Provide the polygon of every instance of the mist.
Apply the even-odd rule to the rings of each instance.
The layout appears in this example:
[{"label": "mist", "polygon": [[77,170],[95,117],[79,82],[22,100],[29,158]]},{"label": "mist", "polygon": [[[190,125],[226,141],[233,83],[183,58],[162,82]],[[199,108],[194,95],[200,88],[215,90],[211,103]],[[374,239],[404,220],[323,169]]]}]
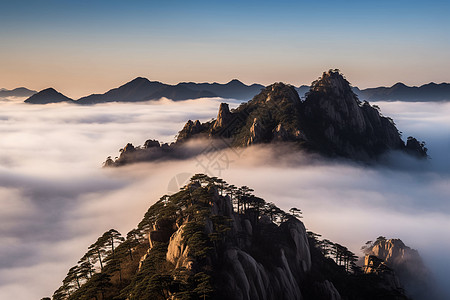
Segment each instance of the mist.
[{"label": "mist", "polygon": [[405,139],[410,135],[427,142],[431,159],[424,161],[418,161],[399,153],[392,153],[382,158],[380,164],[366,165],[344,160],[330,160],[303,153],[294,153],[266,146],[253,147],[240,151],[230,150],[219,152],[213,157],[202,154],[191,159],[153,163],[142,163],[119,168],[102,169],[101,164],[109,154],[113,157],[129,142],[139,146],[149,137],[170,143],[188,119],[206,121],[217,115],[218,106],[222,99],[202,99],[190,101],[174,102],[168,100],[130,104],[119,103],[90,106],[80,106],[65,104],[38,106],[14,103],[3,103],[0,115],[0,199],[2,209],[0,213],[0,299],[33,299],[51,295],[69,270],[104,231],[115,228],[124,234],[136,226],[149,206],[165,194],[176,190],[190,174],[203,173],[224,178],[228,183],[251,186],[256,194],[286,210],[295,206],[303,210],[303,220],[307,228],[347,247],[360,256],[360,246],[382,234],[388,238],[400,238],[410,247],[417,249],[432,272],[446,297],[450,297],[450,290],[445,290],[450,261],[447,255],[450,251],[450,205],[448,200],[450,193],[450,163],[448,157],[450,146],[450,104],[379,102],[382,113],[393,118]]}]

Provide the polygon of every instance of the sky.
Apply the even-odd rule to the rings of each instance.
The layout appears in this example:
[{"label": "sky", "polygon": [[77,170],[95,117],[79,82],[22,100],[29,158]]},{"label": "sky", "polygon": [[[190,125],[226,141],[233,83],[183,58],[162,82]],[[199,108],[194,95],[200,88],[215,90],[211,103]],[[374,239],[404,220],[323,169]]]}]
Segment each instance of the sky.
[{"label": "sky", "polygon": [[400,81],[410,85],[450,81],[450,36],[449,1],[443,1],[232,1],[71,1],[67,0],[19,1],[0,1],[0,88],[12,88],[23,86],[37,90],[53,87],[70,97],[76,98],[93,93],[101,93],[118,86],[138,76],[173,84],[183,81],[208,82],[227,82],[235,77],[248,84],[253,83],[269,84],[280,81],[296,85],[309,84],[329,68],[339,68],[353,84],[362,88],[384,85],[389,86]]},{"label": "sky", "polygon": [[[30,300],[50,296],[58,288],[70,267],[74,266],[90,245],[105,231],[114,228],[125,234],[139,223],[148,207],[165,194],[178,190],[180,181],[186,175],[204,172],[205,156],[161,163],[146,163],[111,169],[101,169],[101,163],[109,155],[115,157],[128,141],[141,146],[147,138],[155,138],[169,143],[188,119],[208,120],[217,114],[219,104],[224,99],[200,99],[188,101],[174,102],[166,100],[138,103],[121,103],[84,106],[67,104],[31,105],[13,101],[1,103],[0,120],[0,208],[0,299]],[[393,153],[383,164],[371,166],[345,161],[322,159],[299,152],[294,153],[270,147],[251,147],[242,152],[227,151],[220,169],[208,167],[210,176],[218,176],[237,186],[247,185],[255,190],[255,194],[287,210],[293,206],[301,209],[306,227],[328,239],[346,246],[358,255],[360,247],[367,241],[383,235],[389,238],[400,238],[407,245],[418,250],[424,261],[434,274],[436,282],[447,290],[444,299],[450,299],[448,283],[450,240],[450,209],[448,198],[450,191],[450,138],[449,103],[420,103],[380,102],[381,113],[393,118],[404,137],[411,135],[426,141],[431,160],[420,161]]]}]

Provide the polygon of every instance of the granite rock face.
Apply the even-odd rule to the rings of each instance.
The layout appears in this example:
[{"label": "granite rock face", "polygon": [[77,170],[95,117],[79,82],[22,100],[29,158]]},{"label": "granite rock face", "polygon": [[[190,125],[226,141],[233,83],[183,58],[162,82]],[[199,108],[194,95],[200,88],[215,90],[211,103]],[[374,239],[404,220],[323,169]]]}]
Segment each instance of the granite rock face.
[{"label": "granite rock face", "polygon": [[304,103],[303,115],[305,128],[311,141],[319,148],[326,152],[342,156],[363,159],[370,159],[389,150],[403,150],[405,146],[392,120],[381,115],[377,108],[372,106],[367,102],[361,103],[353,92],[351,87],[347,80],[337,71],[330,70],[324,73],[321,78],[313,83]]},{"label": "granite rock face", "polygon": [[[318,240],[319,235],[308,231],[300,220],[300,209],[292,208],[288,213],[252,193],[252,189],[245,186],[238,188],[219,178],[196,173],[189,182],[172,195],[164,195],[150,207],[137,227],[129,232],[126,239],[120,237],[119,231],[115,241],[105,233],[90,247],[88,252],[79,262],[86,260],[94,268],[102,258],[99,268],[91,269],[92,274],[79,284],[68,287],[66,283],[76,282],[78,277],[64,279],[63,284],[55,293],[55,299],[93,299],[97,298],[106,299],[203,299],[274,300],[281,299],[298,300],[344,300],[408,300],[397,283],[395,273],[380,259],[371,254],[373,271],[364,273],[354,263],[354,254],[345,247],[327,240]],[[391,250],[397,247],[381,246],[373,250],[389,259],[393,257],[405,257],[406,250]],[[105,283],[99,286],[99,280]]]},{"label": "granite rock face", "polygon": [[[251,100],[230,111],[228,104],[223,103],[220,105],[217,119],[202,123],[198,120],[194,121],[189,120],[178,134],[176,142],[169,147],[175,148],[195,139],[205,139],[215,143],[219,141],[220,146],[215,145],[216,150],[222,147],[246,147],[257,144],[282,143],[288,143],[294,145],[293,149],[299,149],[334,157],[342,157],[362,161],[372,161],[390,151],[399,151],[407,153],[419,158],[427,158],[427,150],[424,143],[410,137],[406,143],[402,140],[401,136],[392,119],[381,114],[378,107],[359,101],[350,84],[338,70],[329,70],[313,83],[303,102],[300,98],[294,86],[278,82],[265,88]],[[153,154],[145,156],[148,160],[158,159],[162,156]],[[141,151],[151,152],[145,147]]]},{"label": "granite rock face", "polygon": [[[291,218],[277,225],[269,220],[258,220],[250,211],[245,215],[239,215],[234,212],[230,197],[222,197],[216,193],[211,202],[213,212],[232,220],[234,224],[229,233],[229,241],[217,256],[221,262],[216,270],[218,277],[223,279],[225,287],[221,288],[222,299],[302,299],[300,280],[311,270],[311,256],[305,227],[301,221]],[[278,236],[278,239],[266,240],[265,234],[272,236]],[[260,248],[262,244],[271,243],[266,249]],[[207,228],[208,222],[204,222]],[[206,228],[207,232],[211,231]]]},{"label": "granite rock face", "polygon": [[232,117],[232,115],[229,109],[229,105],[226,103],[221,103],[219,107],[219,110],[216,122],[214,122],[213,128],[214,130],[218,130],[220,129],[228,126],[230,121]]},{"label": "granite rock face", "polygon": [[432,282],[432,277],[430,272],[423,262],[417,250],[411,248],[407,246],[399,239],[390,239],[378,238],[372,245],[365,250],[366,254],[365,259],[365,273],[379,273],[390,278],[391,285],[404,288],[407,294],[414,299],[436,299],[440,298],[435,293]]}]

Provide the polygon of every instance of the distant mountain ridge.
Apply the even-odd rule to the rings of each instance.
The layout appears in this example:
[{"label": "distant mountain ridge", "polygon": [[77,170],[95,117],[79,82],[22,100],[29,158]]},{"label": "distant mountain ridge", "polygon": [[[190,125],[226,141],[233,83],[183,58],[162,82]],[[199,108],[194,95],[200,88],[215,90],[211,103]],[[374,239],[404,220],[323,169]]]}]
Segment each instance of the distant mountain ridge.
[{"label": "distant mountain ridge", "polygon": [[164,97],[176,101],[201,98],[217,97],[243,100],[253,96],[255,91],[258,92],[265,86],[255,84],[248,86],[235,79],[225,84],[213,83],[199,83],[185,82],[174,85],[170,85],[155,81],[150,81],[145,78],[139,77],[117,88],[110,90],[103,94],[95,94],[78,99],[77,103],[82,104],[88,104],[108,102],[136,102],[141,101],[156,100]]},{"label": "distant mountain ridge", "polygon": [[[219,97],[222,98],[231,98],[241,100],[247,100],[264,88],[264,86],[258,84],[246,85],[235,78],[226,84],[214,83],[201,83],[185,82],[174,85],[170,85],[155,81],[151,81],[146,78],[138,77],[119,87],[110,90],[102,94],[92,94],[73,101],[73,103],[80,104],[92,104],[114,102],[137,102],[153,100],[157,100],[164,97],[175,101],[179,101],[191,99]],[[37,98],[30,98],[25,101],[26,103],[41,104],[54,103],[61,102],[61,97],[53,98],[54,94],[47,94],[47,92]],[[44,101],[44,96],[48,96]],[[71,99],[63,95],[65,98]]]},{"label": "distant mountain ridge", "polygon": [[11,90],[5,89],[0,89],[0,98],[13,97],[29,97],[36,93],[37,93],[37,91],[31,90],[24,87],[20,87]]},{"label": "distant mountain ridge", "polygon": [[248,100],[252,98],[256,94],[260,92],[265,86],[258,84],[246,85],[236,79],[234,79],[229,82],[225,84],[215,83],[198,83],[188,82],[190,83],[183,82],[178,84],[177,86],[183,86],[193,90],[201,91],[202,90],[209,91],[213,93],[222,98],[228,98],[242,100]]},{"label": "distant mountain ridge", "polygon": [[[77,104],[92,104],[114,102],[136,102],[153,100],[157,100],[161,98],[167,98],[176,101],[192,99],[216,97],[234,99],[245,101],[250,99],[264,89],[265,85],[257,84],[247,85],[236,79],[234,79],[225,84],[217,83],[205,83],[183,82],[173,85],[166,84],[158,81],[151,81],[146,78],[138,77],[131,81],[120,86],[109,90],[102,94],[92,94],[76,100],[68,98],[63,102],[70,102],[69,99]],[[390,87],[383,87],[360,89],[357,87],[352,87],[353,92],[358,96],[360,100],[375,101],[404,101],[415,102],[438,101],[450,101],[450,83],[444,83],[439,84],[433,83],[426,84],[419,87],[414,86],[410,87],[402,83],[398,83]],[[26,99],[25,103],[40,104],[55,103],[62,102],[60,96],[53,98],[54,94],[47,94],[45,93],[38,98]],[[33,91],[23,88],[19,88],[11,91],[5,90],[0,90],[0,98],[4,95],[27,97],[37,93]],[[310,89],[310,85],[302,85],[294,88],[303,100]]]},{"label": "distant mountain ridge", "polygon": [[427,158],[427,150],[425,143],[409,136],[405,144],[393,120],[382,115],[376,107],[370,105],[367,101],[361,102],[353,91],[351,85],[338,70],[329,70],[313,83],[304,100],[300,98],[295,87],[279,82],[266,87],[251,100],[243,103],[231,111],[227,103],[221,103],[217,118],[203,123],[198,120],[189,120],[178,134],[175,142],[171,144],[162,144],[158,141],[150,139],[146,141],[143,147],[135,147],[131,144],[126,144],[117,160],[112,160],[110,156],[105,162],[104,166],[119,166],[142,161],[153,161],[170,158],[183,158],[196,155],[204,149],[186,149],[190,140],[203,139],[213,143],[215,149],[248,147],[257,144],[271,144],[290,143],[290,149],[304,150],[329,156],[342,157],[363,161],[374,161],[388,151],[401,151],[420,158]]},{"label": "distant mountain ridge", "polygon": [[418,87],[416,86],[408,86],[400,82],[390,87],[385,87],[369,88],[361,90],[355,87],[354,91],[361,100],[376,101],[402,101],[415,102],[438,101],[450,101],[450,83],[445,83],[437,84],[432,82]]},{"label": "distant mountain ridge", "polygon": [[38,104],[48,104],[52,103],[71,102],[75,102],[72,99],[56,91],[56,90],[52,88],[48,88],[46,89],[41,91],[33,95],[27,99],[26,98],[25,103]]}]

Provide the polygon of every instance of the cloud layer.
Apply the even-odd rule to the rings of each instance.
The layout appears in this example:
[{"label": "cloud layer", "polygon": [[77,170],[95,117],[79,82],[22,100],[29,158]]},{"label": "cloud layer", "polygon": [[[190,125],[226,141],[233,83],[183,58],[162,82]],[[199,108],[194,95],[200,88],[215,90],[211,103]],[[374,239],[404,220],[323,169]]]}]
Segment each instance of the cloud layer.
[{"label": "cloud layer", "polygon": [[148,207],[162,195],[173,190],[189,174],[207,171],[237,185],[247,185],[255,189],[255,193],[285,209],[295,206],[302,209],[306,226],[327,238],[349,246],[355,253],[367,241],[382,235],[401,238],[406,244],[418,249],[438,279],[450,268],[450,261],[446,255],[450,250],[450,205],[447,198],[450,193],[450,163],[447,158],[450,148],[450,104],[410,103],[378,103],[383,113],[394,118],[405,139],[409,134],[427,142],[432,160],[418,162],[395,152],[384,159],[382,166],[367,166],[345,161],[329,161],[301,153],[294,154],[266,147],[254,147],[241,152],[228,151],[219,153],[213,157],[205,155],[183,161],[138,164],[117,169],[103,170],[100,163],[109,155],[114,156],[128,141],[138,146],[150,137],[170,142],[188,118],[205,121],[216,115],[220,98],[182,102],[161,101],[152,103],[99,105],[91,107],[83,107],[64,104],[40,106],[8,103],[2,104],[0,115],[0,148],[0,221],[0,299],[28,299],[49,296],[58,286],[68,270],[84,253],[89,245],[105,231],[113,227],[124,233],[136,226]]}]

